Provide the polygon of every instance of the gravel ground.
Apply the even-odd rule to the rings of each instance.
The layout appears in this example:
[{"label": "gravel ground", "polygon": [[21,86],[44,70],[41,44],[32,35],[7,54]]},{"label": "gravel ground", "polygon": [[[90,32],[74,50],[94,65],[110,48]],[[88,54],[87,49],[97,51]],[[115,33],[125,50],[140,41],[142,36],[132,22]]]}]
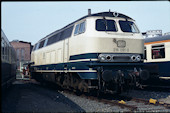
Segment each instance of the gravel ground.
[{"label": "gravel ground", "polygon": [[126,95],[127,96],[139,98],[146,99],[151,99],[149,98],[155,99],[162,102],[170,104],[170,92],[166,92],[152,91],[138,90],[131,90],[127,93],[122,93],[122,95]]},{"label": "gravel ground", "polygon": [[[118,106],[110,106],[112,105],[101,103],[103,102],[98,102],[94,100],[86,99],[75,95],[62,92],[61,93],[77,104],[87,112],[130,112],[129,109],[125,108],[121,108]],[[146,104],[146,105],[143,103],[131,101],[125,101],[127,105],[134,105],[139,108],[138,109],[137,112],[170,112],[170,109],[166,109],[166,108],[162,106],[158,106],[150,105]],[[135,95],[139,93],[135,93],[139,91],[134,91],[130,94],[132,95],[129,94],[129,96]],[[136,97],[138,97],[137,95]]]},{"label": "gravel ground", "polygon": [[117,106],[110,106],[109,104],[105,104],[100,102],[98,102],[94,100],[87,99],[74,95],[62,92],[61,93],[77,104],[87,112],[128,112],[129,110],[125,108],[123,109]]}]

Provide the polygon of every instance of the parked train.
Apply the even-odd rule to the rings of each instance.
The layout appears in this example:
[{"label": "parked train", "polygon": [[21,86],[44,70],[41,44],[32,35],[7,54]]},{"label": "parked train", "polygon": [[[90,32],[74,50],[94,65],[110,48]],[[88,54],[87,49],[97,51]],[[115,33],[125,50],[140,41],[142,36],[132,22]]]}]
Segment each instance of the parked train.
[{"label": "parked train", "polygon": [[74,89],[83,92],[88,92],[96,90],[100,92],[104,91],[120,93],[132,87],[139,87],[141,81],[148,79],[149,75],[148,71],[144,70],[143,69],[144,40],[133,19],[123,14],[109,11],[110,12],[104,12],[92,14],[91,13],[56,31],[48,35],[40,40],[34,45],[33,50],[31,54],[31,58],[32,64],[30,68],[31,73],[32,77],[41,82],[50,81],[56,83],[65,88]]},{"label": "parked train", "polygon": [[13,47],[8,40],[2,29],[1,30],[1,86],[2,90],[3,90],[10,86],[13,81],[15,80],[16,76],[16,55],[15,51]]},{"label": "parked train", "polygon": [[145,41],[145,47],[144,51],[145,51],[146,60],[143,61],[146,63],[146,69],[149,71],[152,78],[153,78],[170,79],[170,35],[163,35],[165,36],[161,36],[150,38],[146,38]]}]

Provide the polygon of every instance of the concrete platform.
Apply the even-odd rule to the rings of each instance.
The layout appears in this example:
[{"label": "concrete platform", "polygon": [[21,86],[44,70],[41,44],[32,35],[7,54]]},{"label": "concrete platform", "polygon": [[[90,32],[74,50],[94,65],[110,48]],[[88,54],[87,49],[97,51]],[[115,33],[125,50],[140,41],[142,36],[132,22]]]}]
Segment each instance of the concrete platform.
[{"label": "concrete platform", "polygon": [[1,102],[2,112],[85,112],[83,109],[62,94],[57,91],[57,88],[55,91],[53,88],[53,90],[46,87],[41,87],[43,86],[34,83],[32,82],[37,82],[33,79],[29,80],[23,80],[19,79],[21,80],[16,80],[13,84],[6,92],[2,92],[2,100]]}]

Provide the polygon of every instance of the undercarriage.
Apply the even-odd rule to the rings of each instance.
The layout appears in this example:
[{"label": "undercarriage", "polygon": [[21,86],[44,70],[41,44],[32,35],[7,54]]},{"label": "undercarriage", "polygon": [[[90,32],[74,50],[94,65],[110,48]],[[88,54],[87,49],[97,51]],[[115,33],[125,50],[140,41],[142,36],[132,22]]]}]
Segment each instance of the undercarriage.
[{"label": "undercarriage", "polygon": [[40,82],[44,82],[46,81],[55,83],[65,89],[74,90],[72,91],[80,92],[84,92],[89,93],[94,91],[101,92],[107,92],[121,94],[119,93],[127,91],[130,89],[136,87],[141,87],[141,84],[140,84],[142,80],[146,80],[149,76],[149,73],[145,70],[141,70],[134,68],[134,70],[113,70],[97,68],[97,79],[84,79],[80,78],[79,74],[75,72],[73,73],[58,72],[52,73],[32,73],[32,77],[36,79],[36,80]]}]

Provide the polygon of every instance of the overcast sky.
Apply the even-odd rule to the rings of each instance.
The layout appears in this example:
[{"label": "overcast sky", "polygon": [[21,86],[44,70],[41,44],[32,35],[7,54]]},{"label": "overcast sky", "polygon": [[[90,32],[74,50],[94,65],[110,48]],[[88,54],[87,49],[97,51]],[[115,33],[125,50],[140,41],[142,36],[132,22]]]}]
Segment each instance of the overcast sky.
[{"label": "overcast sky", "polygon": [[126,1],[99,1],[100,2],[94,1],[93,2],[87,1],[81,1],[61,2],[55,1],[57,2],[1,2],[1,28],[4,32],[9,40],[10,41],[17,39],[23,41],[31,42],[33,45],[42,38],[54,31],[61,28],[74,21],[88,14],[89,7],[93,13],[108,11],[110,10],[119,12],[131,17],[134,19],[141,32],[145,32],[148,30],[162,30],[163,33],[170,32],[170,2],[168,1]]}]

